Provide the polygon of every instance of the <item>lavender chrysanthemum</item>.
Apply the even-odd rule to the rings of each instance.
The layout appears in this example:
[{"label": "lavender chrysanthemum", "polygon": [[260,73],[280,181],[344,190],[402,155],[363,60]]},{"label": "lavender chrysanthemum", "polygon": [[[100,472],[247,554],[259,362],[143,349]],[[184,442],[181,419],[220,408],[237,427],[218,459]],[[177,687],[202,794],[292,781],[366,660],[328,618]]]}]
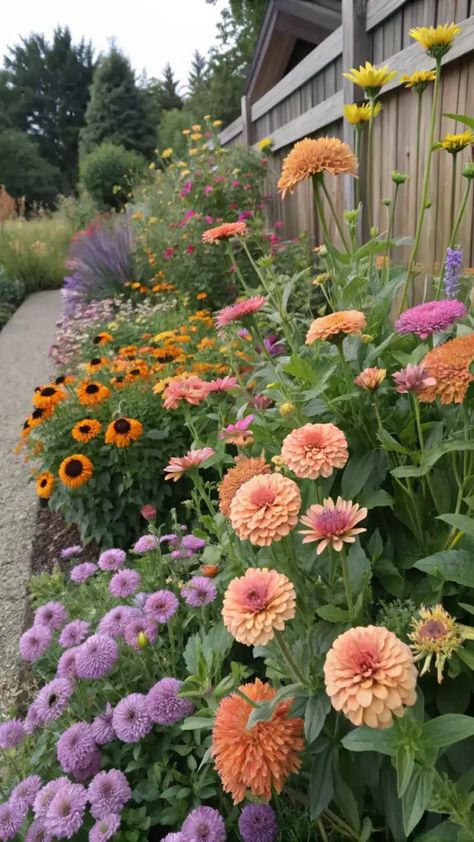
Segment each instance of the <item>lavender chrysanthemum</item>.
[{"label": "lavender chrysanthemum", "polygon": [[89,842],[108,842],[120,828],[121,820],[120,815],[109,813],[97,821],[90,831],[89,836]]},{"label": "lavender chrysanthemum", "polygon": [[162,839],[162,842],[183,842],[183,837],[181,832],[172,832],[168,834]]},{"label": "lavender chrysanthemum", "polygon": [[206,546],[206,541],[203,539],[193,535],[193,534],[183,536],[181,544],[186,550],[190,550],[194,553],[199,551]]},{"label": "lavender chrysanthemum", "polygon": [[192,714],[194,709],[193,705],[189,699],[179,697],[178,694],[182,686],[182,682],[172,677],[168,677],[160,680],[149,690],[147,697],[149,715],[154,723],[162,725],[170,725],[175,723]]},{"label": "lavender chrysanthemum", "polygon": [[71,681],[67,678],[56,678],[44,686],[38,693],[35,704],[38,715],[42,723],[49,723],[59,718],[68,705],[74,689]]},{"label": "lavender chrysanthemum", "polygon": [[151,729],[152,725],[148,710],[147,696],[139,693],[132,693],[121,700],[115,707],[112,720],[113,727],[118,738],[124,742],[129,743],[135,743],[142,739]]},{"label": "lavender chrysanthemum", "polygon": [[118,659],[119,652],[117,644],[113,638],[103,634],[96,634],[87,639],[79,648],[75,658],[76,673],[78,677],[83,679],[92,680],[101,678],[110,672],[114,667]]},{"label": "lavender chrysanthemum", "polygon": [[181,593],[187,605],[194,607],[202,607],[214,601],[217,596],[217,589],[211,580],[202,576],[196,576],[191,579],[189,583],[182,587]]},{"label": "lavender chrysanthemum", "polygon": [[102,759],[101,753],[97,746],[96,746],[92,755],[89,761],[83,765],[75,767],[72,771],[72,773],[77,781],[82,782],[89,781],[100,772]]},{"label": "lavender chrysanthemum", "polygon": [[164,589],[151,594],[148,598],[145,604],[144,611],[146,616],[154,622],[163,624],[168,622],[175,614],[179,606],[179,601],[173,592],[169,590]]},{"label": "lavender chrysanthemum", "polygon": [[66,649],[79,645],[87,638],[90,628],[90,624],[86,621],[80,619],[76,619],[67,624],[62,630],[59,639],[60,646]]},{"label": "lavender chrysanthemum", "polygon": [[71,681],[77,678],[76,667],[76,657],[80,647],[76,646],[65,651],[60,657],[58,661],[56,673],[58,678],[69,678]]},{"label": "lavender chrysanthemum", "polygon": [[113,770],[100,772],[90,783],[88,789],[88,795],[90,803],[90,810],[95,819],[105,818],[109,813],[120,813],[127,802],[131,797],[131,790],[126,777],[122,771],[115,769],[111,769]]},{"label": "lavender chrysanthemum", "polygon": [[417,393],[430,386],[435,385],[436,381],[434,377],[430,377],[422,365],[408,364],[405,368],[400,370],[399,372],[395,372],[392,376],[396,384],[396,391],[402,394],[410,392]]},{"label": "lavender chrysanthemum", "polygon": [[87,793],[83,785],[70,783],[62,785],[50,802],[45,819],[46,830],[59,839],[70,839],[82,827],[87,799]]},{"label": "lavender chrysanthemum", "polygon": [[467,312],[465,305],[461,302],[455,300],[446,299],[427,302],[408,309],[401,314],[395,325],[396,331],[401,334],[408,333],[414,333],[423,339],[437,332],[443,331],[450,327],[458,320],[464,318]]},{"label": "lavender chrysanthemum", "polygon": [[45,625],[34,625],[22,635],[19,642],[19,646],[20,654],[23,660],[31,662],[36,662],[46,651],[51,643],[52,635],[52,631],[50,627]]},{"label": "lavender chrysanthemum", "polygon": [[114,638],[123,636],[126,625],[130,622],[133,617],[141,616],[141,612],[137,609],[130,606],[123,605],[119,605],[106,613],[99,622],[98,628],[99,634],[104,634]]},{"label": "lavender chrysanthemum", "polygon": [[156,641],[157,633],[157,624],[143,614],[140,616],[132,617],[126,624],[124,632],[124,640],[126,644],[137,651],[141,648],[138,641],[139,636],[142,632],[145,634],[149,643],[153,645]]},{"label": "lavender chrysanthemum", "polygon": [[92,562],[83,562],[83,563],[75,565],[70,571],[69,575],[71,580],[76,584],[81,584],[85,581],[96,572],[98,568],[96,564]]},{"label": "lavender chrysanthemum", "polygon": [[126,554],[122,549],[112,548],[102,552],[99,557],[98,564],[101,569],[105,571],[117,571],[124,566],[126,559]]},{"label": "lavender chrysanthemum", "polygon": [[34,625],[43,625],[48,626],[51,630],[56,630],[62,627],[67,621],[67,612],[64,606],[60,603],[56,601],[50,601],[36,610],[34,618]]},{"label": "lavender chrysanthemum", "polygon": [[25,733],[29,734],[34,733],[43,723],[39,714],[38,705],[36,701],[29,706],[25,719],[24,724]]},{"label": "lavender chrysanthemum", "polygon": [[108,590],[115,598],[124,598],[130,596],[138,590],[140,583],[140,574],[135,570],[127,568],[115,573],[109,584]]},{"label": "lavender chrysanthemum", "polygon": [[21,743],[25,736],[24,724],[22,720],[14,718],[7,721],[0,723],[0,748],[7,750],[15,747]]},{"label": "lavender chrysanthemum", "polygon": [[238,821],[238,826],[243,842],[274,842],[277,838],[279,829],[275,813],[271,806],[267,804],[251,804],[244,807]]},{"label": "lavender chrysanthemum", "polygon": [[95,742],[99,745],[104,745],[113,741],[115,734],[112,724],[113,708],[111,704],[107,702],[105,711],[95,717],[91,724],[91,729]]},{"label": "lavender chrysanthemum", "polygon": [[455,299],[460,289],[460,272],[463,260],[463,250],[460,248],[452,248],[448,247],[445,260],[444,273],[444,288],[447,299]]},{"label": "lavender chrysanthemum", "polygon": [[19,801],[10,801],[0,804],[0,840],[5,841],[14,839],[21,827],[25,818],[28,809],[27,805]]},{"label": "lavender chrysanthemum", "polygon": [[160,544],[164,542],[169,542],[170,544],[174,544],[179,542],[180,540],[179,536],[174,533],[171,533],[160,536],[159,540]]},{"label": "lavender chrysanthemum", "polygon": [[10,795],[10,802],[19,801],[26,805],[27,808],[32,807],[36,796],[42,786],[41,778],[37,775],[34,774],[27,777],[14,787]]},{"label": "lavender chrysanthemum", "polygon": [[86,767],[93,759],[96,752],[96,746],[90,724],[81,722],[72,725],[64,731],[57,743],[56,750],[58,761],[65,772],[74,772],[75,769]]},{"label": "lavender chrysanthemum", "polygon": [[49,782],[39,790],[35,798],[33,806],[33,811],[36,818],[40,820],[44,820],[50,803],[55,794],[59,791],[60,788],[66,784],[70,783],[69,779],[65,776],[61,776]]},{"label": "lavender chrysanthemum", "polygon": [[153,550],[157,548],[159,544],[157,539],[154,535],[148,534],[139,538],[136,542],[133,547],[133,552],[140,554],[144,554]]},{"label": "lavender chrysanthemum", "polygon": [[65,560],[69,560],[70,558],[74,558],[78,556],[82,551],[82,545],[72,545],[61,550],[61,558]]},{"label": "lavender chrysanthemum", "polygon": [[226,838],[226,833],[224,821],[218,811],[213,808],[205,806],[202,806],[195,809],[189,814],[184,822],[181,830],[182,842],[225,842]]},{"label": "lavender chrysanthemum", "polygon": [[35,819],[28,829],[24,842],[53,842],[53,838],[50,833],[46,829],[43,820],[39,819]]},{"label": "lavender chrysanthemum", "polygon": [[139,592],[134,595],[133,602],[133,606],[139,609],[143,612],[145,604],[147,600],[151,593],[143,592]]}]

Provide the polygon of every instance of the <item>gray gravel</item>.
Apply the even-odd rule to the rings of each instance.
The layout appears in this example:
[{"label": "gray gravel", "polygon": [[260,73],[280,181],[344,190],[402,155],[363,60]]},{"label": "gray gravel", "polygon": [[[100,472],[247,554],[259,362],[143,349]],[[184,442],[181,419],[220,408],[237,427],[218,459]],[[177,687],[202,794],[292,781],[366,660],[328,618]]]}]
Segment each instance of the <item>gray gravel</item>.
[{"label": "gray gravel", "polygon": [[23,457],[14,454],[22,422],[31,410],[31,395],[35,386],[48,381],[54,367],[46,355],[54,336],[55,324],[60,315],[61,301],[59,291],[47,291],[33,294],[23,303],[0,333],[0,390],[1,422],[0,451],[0,713],[4,714],[21,691],[18,682],[18,642],[22,629],[26,595],[26,584],[29,577],[32,540],[35,526],[38,502],[28,468],[23,463]]}]

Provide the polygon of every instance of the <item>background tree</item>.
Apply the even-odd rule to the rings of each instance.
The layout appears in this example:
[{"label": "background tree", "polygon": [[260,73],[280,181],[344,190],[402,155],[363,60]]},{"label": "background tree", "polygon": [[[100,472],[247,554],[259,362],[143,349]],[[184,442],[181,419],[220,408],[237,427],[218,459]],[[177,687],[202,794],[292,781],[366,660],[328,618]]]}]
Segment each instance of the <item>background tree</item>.
[{"label": "background tree", "polygon": [[207,78],[207,61],[206,57],[201,54],[199,50],[195,50],[191,63],[191,67],[188,78],[188,86],[190,95],[192,96],[200,92],[206,84]]},{"label": "background tree", "polygon": [[53,204],[59,189],[60,175],[59,170],[42,157],[35,142],[26,133],[13,129],[7,129],[0,133],[0,182],[14,198],[24,197],[29,206],[37,202]]},{"label": "background tree", "polygon": [[81,184],[90,194],[100,210],[121,210],[132,195],[134,185],[144,176],[146,169],[146,162],[143,156],[120,145],[115,145],[111,143],[105,143],[96,147],[81,160],[80,167]]}]

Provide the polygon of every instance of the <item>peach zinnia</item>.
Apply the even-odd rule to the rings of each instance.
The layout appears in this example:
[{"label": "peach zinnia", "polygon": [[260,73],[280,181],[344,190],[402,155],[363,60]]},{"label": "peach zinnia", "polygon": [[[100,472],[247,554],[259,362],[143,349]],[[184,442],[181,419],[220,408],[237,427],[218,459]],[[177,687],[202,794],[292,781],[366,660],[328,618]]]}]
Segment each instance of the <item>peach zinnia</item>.
[{"label": "peach zinnia", "polygon": [[369,626],[353,628],[337,637],[327,655],[324,667],[326,690],[336,711],[342,711],[353,724],[358,726],[364,724],[374,728],[387,728],[393,724],[393,715],[402,716],[406,705],[413,705],[416,701],[416,686],[417,674],[412,653],[407,645],[398,639],[395,634],[384,627]]},{"label": "peach zinnia", "polygon": [[197,405],[205,399],[206,399],[209,393],[209,389],[207,383],[197,376],[191,374],[191,376],[174,380],[167,385],[163,392],[163,401],[165,409],[176,409],[180,404],[183,401],[192,405]]},{"label": "peach zinnia", "polygon": [[462,403],[469,385],[474,381],[474,376],[471,372],[471,366],[474,361],[474,333],[452,339],[430,351],[420,363],[430,378],[434,378],[435,384],[418,391],[418,399],[422,402],[432,403],[438,396],[442,404],[457,403]]},{"label": "peach zinnia", "polygon": [[207,230],[202,233],[202,243],[213,243],[223,239],[227,239],[236,236],[241,236],[246,235],[247,227],[245,222],[241,221],[242,222],[225,223]]},{"label": "peach zinnia", "polygon": [[224,596],[222,614],[224,623],[227,629],[238,642],[248,645],[265,645],[274,638],[275,631],[283,631],[287,620],[292,619],[295,615],[296,595],[294,586],[285,575],[266,568],[249,568],[244,575],[231,581]]},{"label": "peach zinnia", "polygon": [[356,535],[365,532],[365,528],[357,527],[358,523],[367,517],[367,509],[338,497],[335,503],[332,498],[324,499],[323,504],[316,504],[309,507],[305,515],[301,518],[301,522],[309,528],[300,532],[305,536],[302,543],[319,542],[316,551],[319,556],[329,544],[337,551],[341,551],[344,543],[354,543]]},{"label": "peach zinnia", "polygon": [[333,341],[341,339],[346,335],[360,335],[366,326],[366,319],[362,312],[355,310],[349,310],[345,311],[340,311],[315,319],[311,324],[307,333],[306,340],[306,344],[311,345],[317,340],[326,340]]},{"label": "peach zinnia", "polygon": [[[253,795],[269,801],[273,790],[280,794],[288,776],[299,769],[302,760],[297,755],[305,748],[302,737],[303,719],[289,716],[292,700],[282,701],[276,705],[271,719],[257,724],[248,730],[247,725],[253,706],[235,692],[221,701],[216,712],[212,738],[212,751],[216,769],[221,779],[224,791],[230,793],[235,805],[243,800],[248,789]],[[255,703],[270,702],[277,692],[268,684],[261,682],[258,678],[254,682],[242,685],[239,690]]]},{"label": "peach zinnia", "polygon": [[283,199],[287,191],[292,192],[297,183],[320,173],[328,172],[335,175],[345,173],[352,175],[357,175],[358,161],[349,146],[338,138],[332,137],[322,137],[317,139],[305,138],[296,143],[284,160],[278,186]]},{"label": "peach zinnia", "polygon": [[332,423],[318,424],[309,423],[292,431],[283,441],[281,455],[284,464],[294,472],[299,478],[316,479],[320,476],[329,477],[335,468],[343,468],[348,458],[348,448],[347,441],[342,431]]},{"label": "peach zinnia", "polygon": [[244,483],[232,500],[230,508],[230,519],[233,527],[241,540],[247,539],[253,544],[259,546],[268,546],[288,535],[291,530],[296,525],[301,504],[301,495],[298,487],[293,480],[276,473],[268,476],[256,476]]},{"label": "peach zinnia", "polygon": [[181,457],[171,457],[169,463],[164,469],[166,475],[165,480],[170,480],[177,481],[188,471],[200,467],[202,463],[214,455],[214,450],[210,447],[206,447],[201,449],[189,450],[185,456]]},{"label": "peach zinnia", "polygon": [[262,454],[261,456],[248,458],[240,456],[236,457],[235,462],[235,466],[229,469],[225,475],[219,487],[219,507],[221,512],[227,517],[229,517],[231,503],[235,495],[242,485],[254,476],[270,473],[270,466],[265,463],[265,458]]}]

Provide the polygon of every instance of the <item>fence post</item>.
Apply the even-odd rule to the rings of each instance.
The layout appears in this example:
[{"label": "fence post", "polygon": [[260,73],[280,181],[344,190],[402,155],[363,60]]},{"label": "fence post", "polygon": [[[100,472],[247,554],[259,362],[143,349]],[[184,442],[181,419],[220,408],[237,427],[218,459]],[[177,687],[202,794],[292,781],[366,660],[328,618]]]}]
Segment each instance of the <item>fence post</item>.
[{"label": "fence post", "polygon": [[251,146],[253,143],[253,127],[251,115],[251,108],[248,96],[244,95],[241,98],[242,133],[242,142],[247,146]]},{"label": "fence post", "polygon": [[[370,39],[366,31],[367,0],[342,0],[342,22],[343,44],[342,62],[344,72],[371,59],[370,51]],[[351,81],[343,77],[343,97],[344,103],[351,103],[361,98],[361,90],[356,88]],[[360,195],[366,209],[366,189],[367,185],[366,174],[365,150],[363,148],[359,168]],[[349,176],[344,176],[344,191],[345,207],[349,208],[353,207],[354,199],[354,179]],[[352,148],[354,129],[347,121],[343,119],[343,138]],[[367,240],[368,232],[367,220],[365,214],[362,223],[362,238]]]}]

